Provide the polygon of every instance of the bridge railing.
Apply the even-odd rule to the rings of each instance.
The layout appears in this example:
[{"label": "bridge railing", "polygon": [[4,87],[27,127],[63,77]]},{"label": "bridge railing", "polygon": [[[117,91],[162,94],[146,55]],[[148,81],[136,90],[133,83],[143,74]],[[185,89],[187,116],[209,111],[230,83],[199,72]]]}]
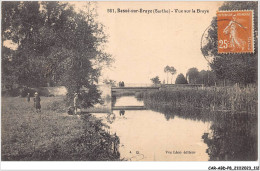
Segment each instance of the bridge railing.
[{"label": "bridge railing", "polygon": [[[149,84],[145,83],[147,84],[143,83],[145,84],[140,83],[142,84],[134,83],[126,83],[125,82],[124,87],[155,87],[168,88],[183,87],[187,87],[194,88],[203,87],[203,84],[156,84],[158,85],[153,84]],[[118,85],[114,86],[112,87],[121,87]]]},{"label": "bridge railing", "polygon": [[[154,87],[155,85],[154,84],[140,83],[124,83],[124,87]],[[117,84],[116,87],[119,87],[119,84]]]}]

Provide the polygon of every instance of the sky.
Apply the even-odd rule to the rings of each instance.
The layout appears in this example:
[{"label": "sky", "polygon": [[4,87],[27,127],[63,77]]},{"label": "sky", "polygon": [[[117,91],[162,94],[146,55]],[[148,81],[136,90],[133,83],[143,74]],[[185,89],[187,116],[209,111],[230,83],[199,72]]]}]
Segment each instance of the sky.
[{"label": "sky", "polygon": [[[105,50],[114,56],[115,62],[110,69],[105,69],[102,74],[103,78],[107,78],[118,81],[123,81],[126,83],[151,83],[150,79],[158,75],[161,81],[167,80],[166,75],[163,68],[168,65],[173,66],[177,69],[177,73],[173,78],[174,83],[178,74],[182,73],[185,75],[188,69],[194,67],[206,70],[208,69],[208,65],[200,50],[200,44],[203,33],[210,24],[213,17],[216,16],[216,12],[223,2],[98,2],[97,6],[98,20],[105,25],[105,32],[109,37]],[[108,13],[106,9],[114,9],[116,12],[118,8],[123,9],[145,9],[149,10],[158,9],[169,9],[174,12],[175,9],[184,10],[188,10],[195,9],[196,13],[154,13],[147,14],[141,13]],[[197,13],[197,9],[209,11],[204,13]]]}]

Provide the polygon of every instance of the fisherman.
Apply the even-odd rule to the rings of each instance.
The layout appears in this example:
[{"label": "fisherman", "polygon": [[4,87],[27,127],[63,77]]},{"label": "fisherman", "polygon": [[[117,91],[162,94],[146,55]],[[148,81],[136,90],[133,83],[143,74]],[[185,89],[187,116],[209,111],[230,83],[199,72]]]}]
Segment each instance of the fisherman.
[{"label": "fisherman", "polygon": [[41,100],[39,95],[38,92],[35,92],[34,103],[34,105],[36,109],[37,114],[39,112],[41,112],[41,106],[40,102]]},{"label": "fisherman", "polygon": [[77,110],[79,105],[79,97],[78,93],[75,93],[74,96],[74,106],[75,114],[77,114]]}]

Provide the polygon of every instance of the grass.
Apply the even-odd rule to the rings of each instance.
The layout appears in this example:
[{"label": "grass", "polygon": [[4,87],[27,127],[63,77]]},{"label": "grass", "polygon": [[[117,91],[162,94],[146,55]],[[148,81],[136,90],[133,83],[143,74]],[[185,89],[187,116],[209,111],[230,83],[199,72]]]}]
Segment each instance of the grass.
[{"label": "grass", "polygon": [[79,116],[73,115],[68,115],[64,109],[63,97],[41,97],[42,113],[36,113],[33,107],[33,102],[27,103],[26,98],[12,97],[3,97],[2,100],[2,145],[1,143],[2,151],[2,160],[5,161],[81,161],[88,161],[119,160],[119,154],[117,150],[119,142],[118,136],[111,135],[104,131],[104,125],[94,117],[89,114]]},{"label": "grass", "polygon": [[167,105],[173,108],[190,108],[207,109],[211,111],[236,111],[245,112],[253,114],[257,114],[257,86],[250,86],[245,88],[233,87],[221,87],[215,88],[217,87],[201,88],[196,90],[188,88],[176,89],[165,89],[153,92],[147,92],[144,96],[144,102],[146,106],[151,107],[158,105]]}]

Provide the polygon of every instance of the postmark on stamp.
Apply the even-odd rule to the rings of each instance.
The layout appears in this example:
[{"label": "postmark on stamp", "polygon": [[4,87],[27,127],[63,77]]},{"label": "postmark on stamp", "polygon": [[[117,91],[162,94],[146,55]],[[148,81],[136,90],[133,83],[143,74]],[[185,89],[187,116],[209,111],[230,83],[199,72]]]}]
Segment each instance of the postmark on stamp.
[{"label": "postmark on stamp", "polygon": [[245,11],[218,11],[217,13],[218,35],[218,53],[254,53],[254,46],[253,25],[253,12],[252,10],[249,10]]}]

